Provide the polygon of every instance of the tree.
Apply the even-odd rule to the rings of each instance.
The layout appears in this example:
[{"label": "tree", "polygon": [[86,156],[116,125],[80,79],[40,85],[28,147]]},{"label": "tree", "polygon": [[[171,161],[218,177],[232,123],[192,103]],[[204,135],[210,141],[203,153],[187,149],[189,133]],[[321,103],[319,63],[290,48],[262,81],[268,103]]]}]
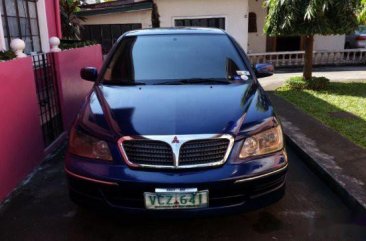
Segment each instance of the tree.
[{"label": "tree", "polygon": [[61,21],[62,25],[62,33],[64,38],[67,39],[79,39],[81,24],[82,21],[85,21],[85,18],[77,16],[77,12],[81,9],[79,9],[80,1],[74,0],[60,0]]},{"label": "tree", "polygon": [[358,13],[358,19],[360,24],[365,25],[366,25],[366,0],[361,0],[361,4],[360,9]]},{"label": "tree", "polygon": [[361,0],[266,0],[265,5],[269,11],[267,17],[264,31],[271,36],[303,36],[305,40],[305,56],[303,76],[305,80],[310,80],[312,76],[313,50],[314,42],[314,34],[327,35],[346,34],[355,30],[357,26],[357,16],[356,14]]}]

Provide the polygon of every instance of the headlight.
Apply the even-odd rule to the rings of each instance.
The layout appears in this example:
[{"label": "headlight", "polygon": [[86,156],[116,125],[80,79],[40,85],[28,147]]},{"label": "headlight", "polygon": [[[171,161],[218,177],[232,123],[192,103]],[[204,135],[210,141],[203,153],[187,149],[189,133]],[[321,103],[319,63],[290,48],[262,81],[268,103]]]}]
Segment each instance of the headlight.
[{"label": "headlight", "polygon": [[108,146],[107,142],[104,141],[85,134],[79,130],[73,129],[71,132],[69,143],[69,152],[75,155],[88,158],[95,159],[99,159],[103,160],[112,161],[113,159]]},{"label": "headlight", "polygon": [[277,127],[270,129],[255,135],[247,138],[244,142],[240,152],[239,158],[244,159],[250,157],[268,154],[271,153],[282,150],[284,145],[283,144],[283,135],[281,127],[278,125]]}]

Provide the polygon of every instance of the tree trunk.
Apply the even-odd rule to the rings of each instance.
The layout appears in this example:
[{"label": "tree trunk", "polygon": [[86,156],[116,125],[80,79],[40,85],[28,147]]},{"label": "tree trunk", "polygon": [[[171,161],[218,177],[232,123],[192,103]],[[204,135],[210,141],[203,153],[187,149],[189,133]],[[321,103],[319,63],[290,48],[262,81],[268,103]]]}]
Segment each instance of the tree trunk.
[{"label": "tree trunk", "polygon": [[313,56],[314,40],[314,36],[312,35],[305,37],[305,54],[304,65],[303,76],[305,80],[309,80],[312,78],[312,74]]}]

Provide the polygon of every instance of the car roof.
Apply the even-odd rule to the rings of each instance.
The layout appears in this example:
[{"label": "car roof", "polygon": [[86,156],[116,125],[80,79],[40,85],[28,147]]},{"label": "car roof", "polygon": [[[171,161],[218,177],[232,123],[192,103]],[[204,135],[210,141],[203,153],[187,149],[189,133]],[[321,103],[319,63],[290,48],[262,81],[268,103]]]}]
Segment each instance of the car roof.
[{"label": "car roof", "polygon": [[126,36],[133,36],[152,35],[160,35],[181,34],[222,34],[226,34],[223,30],[215,28],[211,28],[191,27],[178,27],[174,28],[157,28],[147,29],[133,30],[126,33]]}]

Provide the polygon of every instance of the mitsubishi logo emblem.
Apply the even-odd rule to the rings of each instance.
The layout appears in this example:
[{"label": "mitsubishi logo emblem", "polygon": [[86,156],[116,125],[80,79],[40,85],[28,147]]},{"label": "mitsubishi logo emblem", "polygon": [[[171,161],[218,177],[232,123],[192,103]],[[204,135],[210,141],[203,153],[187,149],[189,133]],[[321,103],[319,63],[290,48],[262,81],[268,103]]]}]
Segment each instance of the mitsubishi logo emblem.
[{"label": "mitsubishi logo emblem", "polygon": [[178,138],[179,137],[175,136],[172,142],[174,144],[179,144],[180,143]]}]

